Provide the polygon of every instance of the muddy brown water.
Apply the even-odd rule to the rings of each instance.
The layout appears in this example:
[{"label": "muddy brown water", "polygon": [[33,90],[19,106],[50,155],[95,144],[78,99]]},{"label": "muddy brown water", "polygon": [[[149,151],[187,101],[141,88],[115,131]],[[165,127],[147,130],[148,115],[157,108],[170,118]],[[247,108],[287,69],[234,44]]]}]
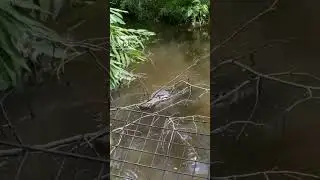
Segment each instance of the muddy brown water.
[{"label": "muddy brown water", "polygon": [[[106,111],[104,103],[106,90],[105,85],[104,72],[99,69],[93,59],[89,56],[83,56],[66,65],[64,73],[58,83],[53,77],[40,86],[26,88],[26,92],[14,92],[5,100],[5,108],[20,137],[25,144],[42,144],[80,134],[97,131],[100,123],[95,120],[102,120],[102,114]],[[137,66],[135,71],[147,74],[147,78],[144,82],[150,92],[169,81],[180,72],[192,64],[192,55],[185,55],[189,48],[200,49],[204,52],[209,49],[209,41],[189,41],[192,36],[190,32],[185,33],[177,32],[175,27],[168,26],[155,32],[167,31],[158,36],[161,40],[147,48],[154,54],[150,57],[155,64],[148,63]],[[74,24],[73,19],[79,20],[85,19],[86,23],[78,28],[76,32],[72,34],[73,38],[81,40],[87,38],[105,37],[105,5],[103,1],[98,1],[96,5],[80,11],[73,16],[62,18],[59,24],[52,23],[48,25],[63,34],[67,25]],[[44,154],[34,154],[28,156],[20,175],[21,179],[53,179],[57,176],[62,158]],[[64,166],[60,179],[93,179],[98,176],[100,169],[100,164],[80,160],[68,159]],[[188,76],[191,81],[209,85],[209,59],[207,58],[194,69],[189,72]],[[0,179],[12,179],[17,171],[19,163],[18,158],[13,159],[0,170]],[[209,99],[208,93],[199,103],[185,112],[210,116]],[[135,168],[126,167],[125,171],[131,175],[138,174],[138,179],[150,179],[150,175],[154,179],[161,179],[164,174],[159,173],[155,176],[154,171],[134,172]],[[121,97],[128,96],[132,93],[142,93],[141,89],[136,87],[140,84],[135,82],[130,86],[120,91]],[[206,177],[209,172],[209,165],[198,163],[196,170]],[[140,100],[134,97],[121,99],[123,104],[130,104]],[[165,167],[176,168],[175,162],[168,162],[157,165]],[[27,118],[30,114],[26,100],[30,100],[30,106],[34,114],[34,119]],[[198,140],[209,149],[209,136],[205,139]],[[202,161],[209,161],[209,152],[201,154]],[[186,172],[192,173],[192,163],[185,167]],[[167,179],[176,179],[176,175],[168,175]],[[181,154],[184,149],[178,149],[174,153]],[[11,135],[7,135],[10,140],[14,141]],[[207,130],[211,127],[207,125],[203,129]],[[132,154],[128,157],[133,157],[138,154]],[[191,159],[195,155],[190,153]],[[146,161],[151,160],[146,157]],[[185,40],[186,36],[189,40]]]},{"label": "muddy brown water", "polygon": [[[150,94],[161,87],[165,85],[194,63],[194,58],[208,53],[209,47],[209,40],[205,39],[197,39],[195,34],[187,31],[183,32],[176,27],[168,26],[165,27],[154,27],[158,33],[158,41],[154,44],[148,45],[148,51],[151,53],[150,58],[150,62],[138,65],[133,67],[136,73],[142,73],[146,75],[141,81],[136,81],[128,87],[124,87],[120,89],[112,104],[114,106],[125,106],[141,102],[147,99]],[[176,172],[180,172],[189,174],[193,173],[194,166],[196,166],[195,174],[204,178],[208,176],[209,170],[209,164],[210,156],[209,151],[201,151],[197,156],[201,161],[206,163],[199,163],[195,165],[189,162],[171,159],[166,161],[164,157],[159,156],[155,156],[153,167],[156,167]],[[152,168],[146,169],[134,168],[136,166],[126,165],[127,169],[120,173],[124,176],[129,175],[135,179],[192,179],[192,176],[185,176],[170,172],[164,173],[163,172]],[[185,73],[180,79],[187,80],[192,84],[205,85],[209,86],[210,81],[209,77],[209,58],[203,58],[199,64]],[[194,104],[186,108],[175,109],[167,115],[181,114],[179,116],[188,115],[195,115],[210,116],[209,93],[207,93]],[[170,151],[170,156],[178,156],[190,160],[196,157],[190,148],[185,148],[177,147]],[[201,147],[210,148],[209,136],[199,137],[186,133],[185,137],[192,139],[194,147]],[[127,155],[127,160],[135,162],[140,153],[135,151],[129,151]],[[210,126],[209,119],[206,119],[209,123],[199,125],[199,132],[208,133]],[[153,154],[144,157],[138,164],[142,163],[148,165],[153,161]],[[145,146],[144,151],[150,152],[154,152],[157,145],[153,143]],[[126,153],[120,149],[111,155],[112,159],[117,159]],[[121,167],[118,163],[114,162],[111,166],[112,172],[116,174]],[[200,50],[198,56],[186,53],[192,49]],[[144,141],[138,142],[134,139],[134,147],[140,149]],[[193,128],[193,126],[186,123],[181,128]],[[144,137],[148,135],[148,130],[138,135]],[[150,137],[155,137],[159,135],[151,133]],[[114,176],[114,179],[122,179],[118,177]]]}]

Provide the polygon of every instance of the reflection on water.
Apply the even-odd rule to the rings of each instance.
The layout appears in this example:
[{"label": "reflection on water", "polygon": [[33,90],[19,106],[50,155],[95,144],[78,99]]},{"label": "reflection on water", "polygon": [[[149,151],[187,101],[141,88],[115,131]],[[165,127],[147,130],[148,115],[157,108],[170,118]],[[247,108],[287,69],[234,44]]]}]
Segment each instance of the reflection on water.
[{"label": "reflection on water", "polygon": [[[210,141],[208,134],[210,127],[210,123],[209,118],[196,117],[192,119],[192,115],[200,115],[204,117],[210,117],[209,97],[209,93],[202,93],[205,91],[194,88],[190,94],[193,103],[182,105],[178,104],[166,110],[158,113],[164,116],[170,116],[187,117],[185,118],[164,118],[153,116],[141,118],[139,125],[133,125],[130,132],[126,132],[118,147],[110,157],[114,160],[119,160],[112,163],[112,174],[119,174],[119,177],[113,177],[113,179],[125,179],[129,177],[133,179],[145,180],[180,179],[192,179],[192,175],[196,175],[205,179],[208,177],[210,156],[209,157]],[[118,96],[113,99],[113,106],[126,106],[141,102],[149,97],[151,93],[163,86],[173,79],[180,73],[184,71],[194,63],[194,58],[207,53],[209,48],[209,40],[204,40],[199,43],[200,39],[178,42],[179,36],[174,39],[161,41],[152,45],[148,49],[151,53],[150,62],[135,66],[135,72],[145,74],[146,78],[140,81],[136,81],[128,87],[120,89]],[[209,58],[201,60],[199,64],[174,81],[185,80],[192,84],[209,88]],[[129,121],[144,115],[120,111],[110,113],[114,119],[126,119]],[[120,124],[119,121],[113,121],[112,126],[116,127]],[[114,134],[112,138],[120,139],[121,134]],[[120,158],[132,163],[119,163]],[[174,33],[174,27],[171,31],[165,33]],[[179,129],[173,132],[172,128]],[[189,54],[192,50],[194,54]]]}]

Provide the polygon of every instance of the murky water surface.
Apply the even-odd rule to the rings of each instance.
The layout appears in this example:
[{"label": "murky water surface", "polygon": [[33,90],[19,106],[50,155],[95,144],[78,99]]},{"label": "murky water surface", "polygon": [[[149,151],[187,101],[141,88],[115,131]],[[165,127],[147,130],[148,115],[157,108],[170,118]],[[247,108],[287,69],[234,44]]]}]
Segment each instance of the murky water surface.
[{"label": "murky water surface", "polygon": [[[122,165],[128,169],[121,169],[121,165],[116,160],[112,165],[113,174],[125,177],[136,177],[133,179],[192,179],[192,174],[199,177],[199,179],[206,179],[209,173],[210,149],[209,133],[210,127],[210,116],[209,93],[200,89],[194,88],[190,95],[197,97],[203,93],[202,97],[194,99],[192,104],[181,106],[177,105],[165,111],[159,113],[168,116],[177,116],[182,117],[187,116],[200,115],[207,118],[195,117],[196,121],[204,121],[203,123],[186,120],[178,121],[177,128],[189,130],[185,132],[174,132],[165,124],[169,122],[168,118],[159,118],[159,120],[155,120],[156,115],[149,118],[143,118],[140,123],[145,123],[147,126],[132,126],[137,129],[137,133],[128,133],[134,136],[122,141],[120,146],[129,149],[134,149],[149,153],[143,153],[131,150],[125,151],[124,148],[119,148],[110,156],[114,159],[125,159],[130,162],[135,162],[136,164],[128,164]],[[126,106],[142,102],[148,98],[152,93],[161,87],[167,85],[170,81],[177,82],[180,80],[209,89],[209,57],[201,59],[197,65],[187,71],[185,70],[194,64],[197,58],[206,55],[209,49],[209,40],[195,38],[199,32],[178,32],[176,27],[167,26],[165,30],[157,29],[159,39],[156,44],[152,44],[147,48],[150,53],[150,62],[135,66],[135,72],[146,74],[145,78],[135,82],[128,87],[123,88],[113,96],[113,106]],[[115,112],[111,111],[111,117],[128,117],[132,119],[135,115],[120,110]],[[158,128],[148,129],[152,123],[158,124]],[[157,142],[156,139],[164,139],[166,143]],[[118,122],[113,120],[113,126],[117,126]],[[169,128],[164,133],[163,127]],[[144,154],[142,158],[138,158],[140,154]],[[172,105],[166,103],[164,107]],[[195,131],[204,135],[197,135]],[[149,168],[140,167],[141,164]],[[170,137],[173,137],[173,141],[170,141]],[[167,154],[167,156],[162,156],[161,154]],[[177,76],[183,72],[183,75]],[[166,173],[162,170],[168,170]],[[148,141],[144,141],[147,137]],[[130,147],[130,140],[132,143]]]}]

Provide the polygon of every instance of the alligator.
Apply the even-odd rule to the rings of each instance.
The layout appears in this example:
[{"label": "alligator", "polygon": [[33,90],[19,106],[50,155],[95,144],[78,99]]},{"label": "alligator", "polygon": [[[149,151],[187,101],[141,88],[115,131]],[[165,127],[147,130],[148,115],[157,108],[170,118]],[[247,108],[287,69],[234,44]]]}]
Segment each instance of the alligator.
[{"label": "alligator", "polygon": [[[190,90],[186,84],[182,84],[184,85],[176,86],[172,86],[159,89],[153,93],[152,94],[149,98],[149,99],[139,104],[138,107],[142,110],[153,110],[161,104],[165,103],[166,104],[171,104],[178,99],[181,99],[182,96],[187,93],[191,91]],[[234,89],[237,87],[231,88],[229,88],[225,90],[220,90],[216,93],[213,93],[213,100],[212,105],[216,108],[226,108],[232,105],[237,104],[241,101],[250,97],[254,96],[256,92],[255,86],[250,85],[243,87],[229,95],[225,98],[226,95]]]},{"label": "alligator", "polygon": [[165,87],[159,89],[153,93],[151,95],[148,100],[145,101],[139,104],[138,107],[142,110],[153,110],[161,104],[165,103],[166,104],[170,104],[180,98],[190,90],[188,86],[187,85],[183,83],[183,84],[173,86]]}]

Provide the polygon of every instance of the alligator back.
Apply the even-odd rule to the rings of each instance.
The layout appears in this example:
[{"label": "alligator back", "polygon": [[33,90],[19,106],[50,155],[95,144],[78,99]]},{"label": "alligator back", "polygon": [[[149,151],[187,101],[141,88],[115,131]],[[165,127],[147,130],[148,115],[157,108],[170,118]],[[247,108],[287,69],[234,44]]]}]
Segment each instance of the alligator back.
[{"label": "alligator back", "polygon": [[182,85],[176,86],[172,86],[163,88],[156,91],[151,95],[149,99],[139,105],[139,108],[142,110],[148,110],[153,109],[151,110],[155,109],[153,108],[162,109],[158,107],[160,107],[169,105],[174,103],[178,101],[183,98],[186,93],[190,92],[190,88],[185,84],[183,87]]}]

